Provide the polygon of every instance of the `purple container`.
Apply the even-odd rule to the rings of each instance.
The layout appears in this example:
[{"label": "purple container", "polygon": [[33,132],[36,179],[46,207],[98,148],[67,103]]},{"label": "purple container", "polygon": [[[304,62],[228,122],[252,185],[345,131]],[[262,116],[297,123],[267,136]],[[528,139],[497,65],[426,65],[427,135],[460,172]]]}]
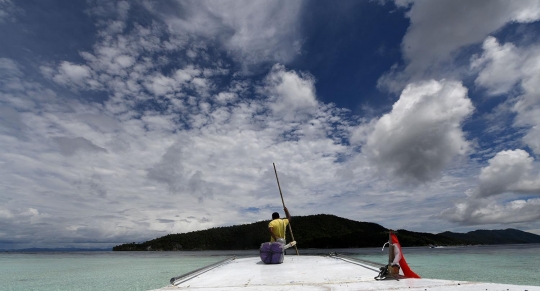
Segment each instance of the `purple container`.
[{"label": "purple container", "polygon": [[283,263],[284,255],[284,244],[277,242],[266,242],[261,244],[260,251],[260,257],[262,261],[266,264],[279,264]]}]

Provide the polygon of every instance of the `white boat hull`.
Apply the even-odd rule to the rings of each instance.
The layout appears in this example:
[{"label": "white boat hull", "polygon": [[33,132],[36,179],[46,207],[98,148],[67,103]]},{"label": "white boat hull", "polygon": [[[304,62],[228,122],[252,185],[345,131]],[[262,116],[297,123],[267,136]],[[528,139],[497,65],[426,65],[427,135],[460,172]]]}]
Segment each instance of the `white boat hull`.
[{"label": "white boat hull", "polygon": [[432,279],[407,279],[376,281],[374,277],[378,274],[378,268],[361,263],[348,261],[339,258],[326,256],[303,256],[287,255],[283,264],[273,265],[266,265],[258,258],[238,258],[184,281],[177,285],[170,285],[157,290],[241,290],[249,291],[262,290],[406,290],[430,291],[448,290],[474,291],[478,290],[523,291],[540,291],[540,286],[529,286]]}]

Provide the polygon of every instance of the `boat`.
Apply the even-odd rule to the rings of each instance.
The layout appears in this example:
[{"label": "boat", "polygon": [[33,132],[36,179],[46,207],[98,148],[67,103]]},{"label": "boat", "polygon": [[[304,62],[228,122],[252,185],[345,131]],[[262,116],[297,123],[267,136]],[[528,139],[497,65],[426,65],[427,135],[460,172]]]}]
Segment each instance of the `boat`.
[{"label": "boat", "polygon": [[444,246],[430,245],[429,248],[446,248]]},{"label": "boat", "polygon": [[[283,290],[301,291],[308,290],[355,290],[359,291],[368,290],[385,290],[400,291],[405,290],[428,291],[449,291],[453,290],[468,291],[492,290],[511,291],[540,291],[540,286],[528,286],[464,281],[432,279],[422,278],[410,269],[406,261],[397,237],[393,231],[389,229],[389,240],[383,247],[388,244],[388,264],[384,265],[346,256],[341,254],[331,253],[324,255],[286,255],[282,264],[266,264],[258,257],[230,257],[224,260],[171,279],[169,285],[153,291],[188,290],[206,291],[227,290],[231,291]],[[400,267],[388,267],[396,264]]]},{"label": "boat", "polygon": [[247,291],[268,290],[291,290],[295,291],[314,290],[385,290],[400,291],[405,290],[428,291],[445,291],[458,290],[462,291],[491,290],[540,291],[540,286],[529,286],[433,279],[419,278],[406,278],[402,276],[389,277],[385,280],[376,280],[375,278],[380,272],[379,266],[373,263],[352,258],[338,254],[330,254],[326,255],[287,255],[283,263],[274,265],[264,263],[257,257],[231,257],[225,260],[172,279],[169,285],[153,291],[188,290],[206,291],[225,290],[243,290]]}]

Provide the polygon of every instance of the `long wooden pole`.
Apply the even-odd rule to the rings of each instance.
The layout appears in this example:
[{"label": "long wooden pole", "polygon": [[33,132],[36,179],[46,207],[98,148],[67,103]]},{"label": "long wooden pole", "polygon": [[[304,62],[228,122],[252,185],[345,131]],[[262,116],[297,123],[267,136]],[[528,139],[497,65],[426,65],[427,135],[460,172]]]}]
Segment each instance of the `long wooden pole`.
[{"label": "long wooden pole", "polygon": [[[279,191],[280,193],[281,198],[283,205],[284,209],[285,207],[285,205],[279,181],[275,164],[273,162],[273,165],[277,182]],[[291,225],[290,220],[288,224],[291,237],[292,241],[294,241],[295,240],[293,234]],[[295,246],[296,254],[299,255],[299,254],[296,244]]]}]

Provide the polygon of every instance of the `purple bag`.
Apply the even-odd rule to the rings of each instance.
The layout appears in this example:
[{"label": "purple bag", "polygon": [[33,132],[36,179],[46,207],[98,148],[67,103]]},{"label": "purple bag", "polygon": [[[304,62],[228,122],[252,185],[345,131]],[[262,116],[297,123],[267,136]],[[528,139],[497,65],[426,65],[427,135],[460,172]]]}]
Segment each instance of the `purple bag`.
[{"label": "purple bag", "polygon": [[260,251],[260,257],[262,261],[266,264],[279,264],[283,263],[284,255],[284,244],[283,244],[279,242],[266,242],[261,244]]}]

